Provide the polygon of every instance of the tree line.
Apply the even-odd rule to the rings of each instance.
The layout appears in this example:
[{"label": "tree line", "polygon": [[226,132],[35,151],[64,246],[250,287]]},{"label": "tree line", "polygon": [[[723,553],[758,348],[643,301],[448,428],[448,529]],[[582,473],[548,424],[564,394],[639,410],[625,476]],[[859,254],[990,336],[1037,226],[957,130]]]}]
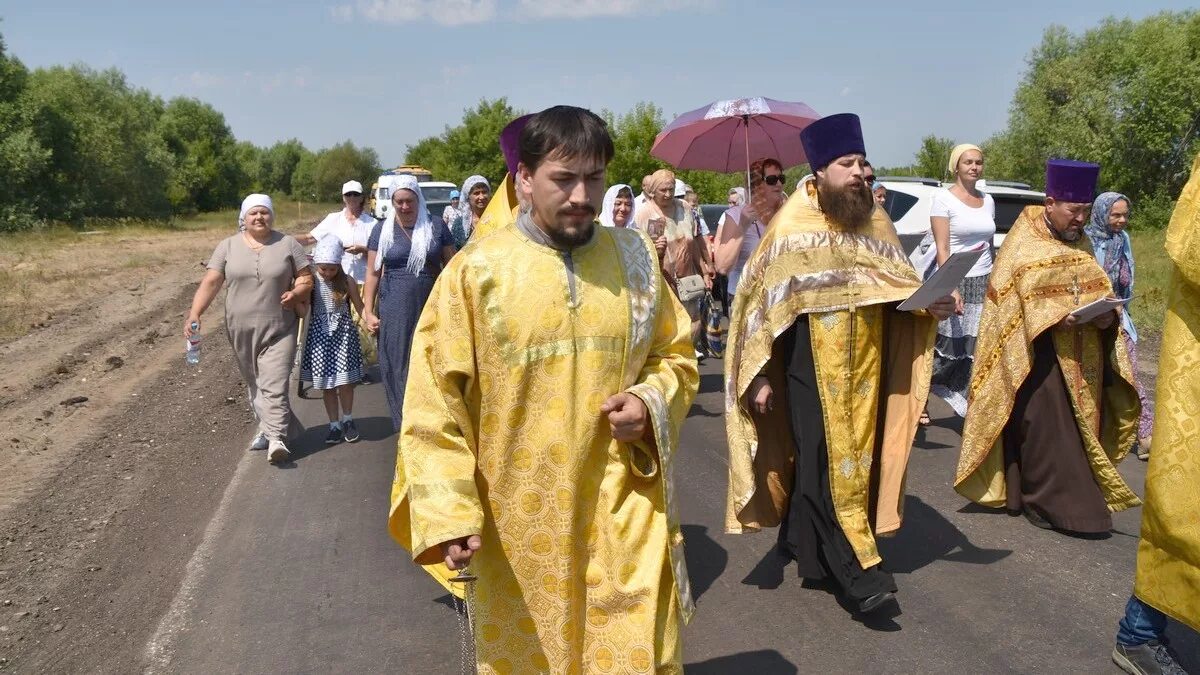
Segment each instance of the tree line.
[{"label": "tree line", "polygon": [[[30,70],[7,52],[0,35],[0,217],[0,230],[24,229],[46,221],[80,222],[86,218],[151,218],[231,207],[247,192],[262,191],[310,200],[335,200],[346,176],[368,177],[379,173],[376,151],[347,142],[314,152],[294,138],[263,148],[235,138],[221,113],[208,104],[192,98],[163,99],[129,84],[118,69],[98,71],[80,65]],[[1023,181],[1041,189],[1046,158],[1069,157],[1101,163],[1101,188],[1123,192],[1133,199],[1142,225],[1163,225],[1200,146],[1200,11],[1164,12],[1141,20],[1108,19],[1078,35],[1052,25],[1028,57],[1026,71],[1013,96],[1006,128],[988,139],[951,139],[932,134],[923,139],[911,165],[876,169],[877,173],[945,178],[948,150],[955,142],[973,141],[985,148],[987,178]],[[408,146],[406,162],[426,166],[436,178],[457,183],[476,173],[498,183],[505,168],[496,140],[503,126],[523,112],[502,99],[481,101],[441,134]],[[609,168],[609,183],[624,182],[639,190],[641,177],[667,165],[647,154],[655,137],[667,122],[661,109],[644,101],[625,113],[602,111],[614,138],[617,153]],[[694,188],[704,202],[723,203],[729,188],[744,183],[744,175],[680,170],[679,177]],[[800,166],[787,172],[792,183],[807,171]]]},{"label": "tree line", "polygon": [[[1139,224],[1164,226],[1200,144],[1200,11],[1163,12],[1138,21],[1111,18],[1078,35],[1056,25],[1045,30],[1041,44],[1027,57],[1028,68],[1013,97],[1007,128],[987,139],[951,139],[932,134],[924,138],[910,166],[876,168],[877,175],[921,176],[946,180],[949,151],[958,142],[975,142],[985,150],[987,177],[1024,182],[1039,190],[1044,186],[1044,163],[1049,157],[1068,157],[1101,163],[1101,189],[1123,192],[1139,205]],[[462,121],[439,136],[424,139],[408,147],[408,161],[430,167],[436,175],[456,182],[475,172],[497,180],[505,170],[495,142],[501,128],[520,112],[501,99],[483,102],[465,112]],[[667,123],[660,108],[642,102],[626,114],[603,112],[614,138],[617,153],[609,168],[609,183],[626,182],[638,190],[642,176],[667,165],[647,155],[655,137]],[[697,190],[703,202],[724,203],[728,187],[744,184],[744,175],[683,171],[678,176]],[[804,166],[787,171],[792,186],[808,169]]]},{"label": "tree line", "polygon": [[209,104],[184,96],[165,101],[144,89],[132,87],[118,69],[97,71],[82,65],[29,69],[8,52],[0,35],[0,194],[0,232],[27,229],[49,221],[82,223],[86,219],[163,219],[173,215],[235,207],[246,193],[258,191],[289,195],[306,200],[337,201],[344,177],[377,175],[380,165],[374,149],[358,147],[349,141],[315,152],[293,139],[262,148],[235,138],[222,114]]},{"label": "tree line", "polygon": [[1027,60],[1028,68],[1014,95],[1006,128],[988,139],[953,139],[932,135],[924,138],[911,166],[883,169],[877,173],[945,178],[949,149],[957,142],[976,142],[985,152],[985,177],[1025,182],[1038,189],[1044,188],[1044,163],[1048,157],[1067,157],[1101,164],[1100,189],[1121,192],[1131,198],[1138,213],[1133,223],[1154,227],[1165,227],[1175,200],[1187,179],[1193,158],[1200,149],[1200,11],[1164,12],[1138,21],[1111,18],[1078,35],[1060,26],[1050,26]]}]

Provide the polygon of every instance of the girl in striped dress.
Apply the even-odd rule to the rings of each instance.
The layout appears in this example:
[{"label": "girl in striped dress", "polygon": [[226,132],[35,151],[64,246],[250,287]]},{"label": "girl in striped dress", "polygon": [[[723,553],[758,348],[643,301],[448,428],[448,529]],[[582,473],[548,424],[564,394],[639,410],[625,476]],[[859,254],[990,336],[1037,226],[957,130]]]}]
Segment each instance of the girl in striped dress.
[{"label": "girl in striped dress", "polygon": [[313,388],[322,391],[324,404],[330,421],[326,444],[335,444],[342,441],[355,442],[360,436],[352,416],[354,386],[361,381],[364,370],[361,342],[349,310],[350,302],[361,315],[363,303],[356,286],[344,272],[341,263],[344,247],[336,235],[325,235],[313,250],[313,261],[316,269],[309,321],[301,367],[301,380]]}]

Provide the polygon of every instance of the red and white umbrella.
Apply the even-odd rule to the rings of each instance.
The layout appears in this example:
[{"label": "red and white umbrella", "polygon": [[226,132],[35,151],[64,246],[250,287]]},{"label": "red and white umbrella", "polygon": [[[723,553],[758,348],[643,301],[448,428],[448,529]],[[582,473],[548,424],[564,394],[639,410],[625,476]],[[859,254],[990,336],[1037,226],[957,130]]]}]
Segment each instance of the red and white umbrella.
[{"label": "red and white umbrella", "polygon": [[650,151],[651,155],[681,169],[707,170],[728,173],[745,169],[749,185],[749,165],[753,160],[767,157],[778,159],[786,169],[805,163],[807,159],[800,138],[800,131],[821,116],[806,104],[798,102],[784,102],[761,97],[721,100],[681,115],[659,133]]}]

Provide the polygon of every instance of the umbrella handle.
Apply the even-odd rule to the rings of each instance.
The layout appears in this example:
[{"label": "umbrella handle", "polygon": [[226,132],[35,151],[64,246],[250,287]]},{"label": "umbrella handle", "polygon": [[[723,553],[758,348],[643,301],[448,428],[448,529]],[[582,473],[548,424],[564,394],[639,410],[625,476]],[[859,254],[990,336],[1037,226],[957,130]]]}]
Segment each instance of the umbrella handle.
[{"label": "umbrella handle", "polygon": [[751,161],[749,153],[749,129],[750,117],[747,113],[743,118],[745,132],[744,136],[745,142],[746,168],[746,202],[748,206],[752,202],[750,170]]}]

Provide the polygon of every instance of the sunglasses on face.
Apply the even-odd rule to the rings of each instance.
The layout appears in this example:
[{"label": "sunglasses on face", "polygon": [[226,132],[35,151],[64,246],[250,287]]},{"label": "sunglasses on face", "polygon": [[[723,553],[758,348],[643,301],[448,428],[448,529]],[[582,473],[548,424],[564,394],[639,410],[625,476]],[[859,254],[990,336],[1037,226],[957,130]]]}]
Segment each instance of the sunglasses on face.
[{"label": "sunglasses on face", "polygon": [[357,192],[347,192],[349,193],[344,193],[343,197],[361,197],[363,193]]},{"label": "sunglasses on face", "polygon": [[779,184],[781,184],[786,180],[784,175],[780,174],[781,175],[770,175],[764,176],[763,180],[765,184],[772,186]]}]

